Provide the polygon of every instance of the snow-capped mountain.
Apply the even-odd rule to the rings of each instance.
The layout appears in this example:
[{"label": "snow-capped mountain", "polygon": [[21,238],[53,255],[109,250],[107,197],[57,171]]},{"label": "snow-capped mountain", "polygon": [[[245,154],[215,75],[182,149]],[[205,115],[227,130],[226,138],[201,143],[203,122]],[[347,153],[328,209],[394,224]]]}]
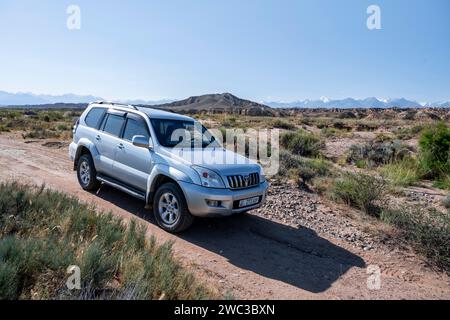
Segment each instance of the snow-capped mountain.
[{"label": "snow-capped mountain", "polygon": [[[55,95],[51,95],[27,93],[11,93],[3,91],[0,91],[0,105],[7,106],[35,105],[39,105],[61,103],[88,103],[96,101],[109,101],[105,99],[91,95],[79,95],[73,94]],[[153,105],[173,102],[175,100],[162,99],[164,100],[149,100],[138,99],[134,100],[122,100],[116,102],[139,105]]]},{"label": "snow-capped mountain", "polygon": [[429,103],[421,104],[415,101],[403,98],[393,99],[387,99],[381,100],[375,97],[371,97],[364,99],[358,99],[350,98],[334,100],[323,97],[317,100],[309,100],[311,99],[291,102],[262,102],[265,104],[274,108],[394,108],[392,107],[404,108],[439,107],[450,107],[450,102]]},{"label": "snow-capped mountain", "polygon": [[[403,108],[412,108],[431,107],[450,108],[450,101],[442,101],[430,103],[426,102],[421,103],[403,98],[395,99],[380,99],[373,97],[362,99],[347,98],[345,99],[331,99],[326,97],[322,97],[315,100],[310,99],[288,102],[270,101],[272,102],[263,101],[259,102],[263,105],[269,106],[273,108],[390,108],[394,107]],[[109,100],[91,95],[66,94],[62,95],[50,95],[27,93],[11,93],[0,90],[0,106],[44,105],[59,103],[78,103],[83,104],[95,101],[100,101]],[[162,105],[171,103],[175,101],[167,99],[163,100],[150,100],[138,99],[121,100],[117,102],[139,105]]]},{"label": "snow-capped mountain", "polygon": [[430,103],[426,103],[425,102],[424,107],[431,107],[446,108],[450,108],[450,101],[439,101],[441,102]]},{"label": "snow-capped mountain", "polygon": [[66,103],[89,103],[89,102],[102,100],[101,98],[89,95],[77,95],[73,94],[55,95],[39,95],[31,93],[12,93],[0,91],[0,105],[39,105],[43,104]]}]

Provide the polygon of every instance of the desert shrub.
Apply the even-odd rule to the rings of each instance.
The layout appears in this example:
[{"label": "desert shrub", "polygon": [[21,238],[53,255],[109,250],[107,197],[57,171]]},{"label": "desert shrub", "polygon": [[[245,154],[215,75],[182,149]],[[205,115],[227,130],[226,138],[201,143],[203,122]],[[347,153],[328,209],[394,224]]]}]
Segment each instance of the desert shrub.
[{"label": "desert shrub", "polygon": [[376,142],[382,143],[389,142],[393,141],[393,137],[389,134],[383,133],[378,133],[373,141]]},{"label": "desert shrub", "polygon": [[380,170],[381,175],[395,186],[404,187],[411,185],[417,182],[420,178],[420,171],[419,164],[417,160],[413,158],[404,158],[404,159],[394,162],[383,167]]},{"label": "desert shrub", "polygon": [[331,166],[329,162],[321,158],[313,159],[304,158],[300,156],[295,155],[285,150],[280,150],[280,168],[279,175],[285,177],[283,176],[288,176],[294,179],[300,179],[299,182],[303,184],[310,183],[314,178],[319,177],[323,177],[330,176],[332,173]]},{"label": "desert shrub", "polygon": [[291,123],[280,119],[275,119],[277,120],[272,121],[272,127],[275,128],[289,130],[295,130],[296,128],[296,126],[295,125]]},{"label": "desert shrub", "polygon": [[426,173],[426,176],[430,178],[440,178],[446,175],[450,174],[450,128],[448,128],[444,122],[441,122],[436,125],[427,128],[422,132],[419,143],[421,154],[421,164],[423,169]]},{"label": "desert shrub", "polygon": [[[75,198],[43,188],[32,187],[15,183],[0,183],[0,299],[157,299],[163,296],[167,299],[203,299],[214,296],[174,259],[170,244],[157,244],[154,238],[149,239],[145,237],[146,230],[144,226],[133,221],[127,225],[120,219],[111,214],[97,213],[94,208],[80,202]],[[67,278],[66,270],[69,265],[81,266],[82,289],[70,291],[65,286]]]},{"label": "desert shrub", "polygon": [[372,167],[390,163],[400,160],[404,159],[406,156],[410,155],[411,151],[408,146],[404,145],[401,141],[396,140],[394,141],[384,142],[380,143],[378,142],[370,141],[364,144],[352,145],[349,149],[347,157],[347,162],[354,164],[359,161],[363,160],[367,162],[368,166]]},{"label": "desert shrub", "polygon": [[424,126],[422,125],[413,125],[415,126],[407,127],[400,127],[394,131],[395,136],[400,140],[408,140],[417,137],[424,128]]},{"label": "desert shrub", "polygon": [[70,110],[72,111],[68,111],[64,112],[63,117],[65,119],[71,121],[75,118],[81,117],[82,111],[76,110]]},{"label": "desert shrub", "polygon": [[339,130],[350,131],[352,130],[352,127],[341,121],[334,121],[332,125],[332,127]]},{"label": "desert shrub", "polygon": [[446,190],[450,190],[450,175],[443,175],[433,182],[433,187]]},{"label": "desert shrub", "polygon": [[236,127],[236,118],[234,117],[228,117],[221,122],[221,126],[225,128],[231,128]]},{"label": "desert shrub", "polygon": [[301,125],[312,126],[314,123],[313,119],[311,119],[311,118],[307,116],[303,116],[299,121],[300,126]]},{"label": "desert shrub", "polygon": [[404,120],[415,120],[417,114],[417,110],[408,110],[403,117]]},{"label": "desert shrub", "polygon": [[356,127],[356,131],[369,132],[375,131],[379,126],[378,124],[370,123],[358,123]]},{"label": "desert shrub", "polygon": [[369,167],[367,166],[369,166],[367,161],[360,159],[362,160],[358,160],[355,162],[355,166],[360,169],[365,169]]},{"label": "desert shrub", "polygon": [[357,118],[357,116],[354,112],[350,111],[344,111],[340,113],[339,112],[338,118],[341,119],[353,119]]},{"label": "desert shrub", "polygon": [[69,126],[65,124],[61,124],[56,127],[58,129],[56,130],[65,131],[71,130]]},{"label": "desert shrub", "polygon": [[345,137],[349,135],[349,133],[348,131],[334,128],[330,128],[326,127],[326,128],[321,129],[321,135],[326,138],[339,137]]},{"label": "desert shrub", "polygon": [[381,203],[382,202],[387,191],[387,187],[385,181],[370,175],[364,174],[344,173],[333,182],[330,189],[329,194],[332,199],[336,201],[341,201],[349,205],[357,208],[371,215],[378,216]]},{"label": "desert shrub", "polygon": [[52,122],[59,121],[64,119],[64,115],[62,111],[56,110],[52,110],[48,111],[40,111],[38,114],[38,118],[44,121],[45,122]]},{"label": "desert shrub", "polygon": [[41,128],[34,128],[31,130],[21,135],[25,139],[41,139],[58,138],[60,137],[60,133],[54,130]]},{"label": "desert shrub", "polygon": [[305,157],[316,157],[320,155],[320,150],[324,147],[324,143],[320,138],[313,134],[307,132],[303,130],[300,130],[296,132],[288,132],[281,135],[280,141],[282,146],[294,154],[299,155]]},{"label": "desert shrub", "polygon": [[22,115],[23,114],[19,111],[9,110],[2,110],[0,114],[8,119],[17,119],[21,117]]},{"label": "desert shrub", "polygon": [[427,211],[418,207],[411,208],[407,207],[396,207],[398,208],[383,209],[380,216],[382,220],[397,227],[403,234],[402,238],[408,242],[419,252],[426,256],[429,261],[444,269],[448,272],[450,271],[450,212],[446,213],[439,212],[433,209]]}]

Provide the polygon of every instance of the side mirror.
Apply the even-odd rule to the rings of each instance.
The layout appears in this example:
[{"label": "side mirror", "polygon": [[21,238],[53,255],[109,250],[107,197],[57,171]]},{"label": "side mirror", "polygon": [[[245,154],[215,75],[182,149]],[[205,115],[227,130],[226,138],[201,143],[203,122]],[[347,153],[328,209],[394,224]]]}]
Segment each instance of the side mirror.
[{"label": "side mirror", "polygon": [[140,135],[137,135],[132,138],[132,144],[135,146],[148,149],[152,149],[153,148],[153,144],[152,140]]}]

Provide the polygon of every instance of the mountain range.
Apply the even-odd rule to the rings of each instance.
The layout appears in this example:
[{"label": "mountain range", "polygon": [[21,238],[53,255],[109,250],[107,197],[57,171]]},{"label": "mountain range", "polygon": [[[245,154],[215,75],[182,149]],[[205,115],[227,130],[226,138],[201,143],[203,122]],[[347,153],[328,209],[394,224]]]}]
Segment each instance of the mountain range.
[{"label": "mountain range", "polygon": [[309,100],[311,99],[291,102],[264,102],[262,103],[274,108],[344,108],[391,108],[395,107],[402,108],[411,108],[434,107],[450,108],[450,101],[445,101],[429,103],[421,103],[403,98],[393,99],[387,99],[381,100],[373,97],[362,99],[345,98],[347,99],[334,100],[323,97],[321,99],[315,100]]},{"label": "mountain range", "polygon": [[[5,106],[37,105],[44,105],[65,103],[66,104],[83,104],[98,101],[105,101],[105,99],[91,95],[78,95],[74,94],[52,95],[25,93],[20,92],[18,93],[11,93],[3,91],[0,91],[0,105]],[[172,102],[174,100],[139,100],[129,100],[117,101],[117,102],[137,105],[146,104],[160,104]]]},{"label": "mountain range", "polygon": [[[178,101],[168,99],[164,100],[149,101],[145,100],[124,100],[116,102],[138,105],[145,105],[158,106],[175,110],[180,109],[190,109],[194,110],[209,109],[246,109],[255,112],[267,113],[270,108],[343,108],[390,108],[394,107],[403,108],[412,108],[433,107],[450,108],[450,101],[445,101],[429,103],[421,103],[403,98],[395,99],[387,99],[381,100],[374,97],[363,99],[359,99],[349,98],[337,100],[324,97],[316,100],[303,100],[291,102],[264,101],[259,103],[248,100],[241,99],[229,93],[211,94],[193,97]],[[0,106],[30,106],[59,104],[63,103],[68,104],[83,104],[95,101],[104,101],[105,99],[91,95],[78,95],[74,94],[54,95],[47,95],[28,93],[11,93],[0,90]]]}]

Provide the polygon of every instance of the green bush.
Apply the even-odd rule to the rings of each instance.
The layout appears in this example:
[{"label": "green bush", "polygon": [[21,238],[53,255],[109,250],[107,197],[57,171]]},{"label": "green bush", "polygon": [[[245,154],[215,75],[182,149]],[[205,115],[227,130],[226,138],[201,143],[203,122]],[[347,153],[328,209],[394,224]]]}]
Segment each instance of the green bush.
[{"label": "green bush", "polygon": [[[155,238],[147,239],[145,226],[132,221],[127,225],[120,219],[110,214],[97,213],[94,208],[80,202],[75,198],[43,188],[32,187],[15,183],[0,183],[0,299],[157,299],[163,296],[167,299],[203,299],[214,296],[209,289],[201,284],[174,259],[170,244],[157,245]],[[65,270],[72,265],[80,266],[81,272],[82,290],[69,291],[65,285],[68,276]]]},{"label": "green bush", "polygon": [[360,169],[366,169],[368,166],[368,162],[365,160],[364,160],[360,159],[362,160],[358,160],[355,162],[355,166]]},{"label": "green bush", "polygon": [[323,141],[315,135],[307,132],[303,130],[300,130],[296,132],[292,132],[284,133],[281,137],[281,145],[288,150],[294,154],[299,155],[305,157],[316,157],[320,155],[320,152],[324,145]]},{"label": "green bush", "polygon": [[445,175],[441,177],[434,181],[433,186],[433,187],[445,190],[450,190],[450,175]]},{"label": "green bush", "polygon": [[381,168],[380,171],[381,175],[395,186],[404,187],[412,185],[417,182],[420,178],[419,170],[420,171],[419,165],[416,159],[410,158],[405,158],[405,159],[389,164]]},{"label": "green bush", "polygon": [[415,125],[411,127],[400,127],[394,131],[394,133],[399,140],[408,140],[417,137],[421,132],[424,128],[424,126],[422,125]]},{"label": "green bush", "polygon": [[295,125],[291,123],[280,119],[277,119],[272,122],[272,127],[280,129],[291,130],[295,130],[296,128],[296,126]]},{"label": "green bush", "polygon": [[61,124],[57,126],[57,129],[61,131],[66,131],[70,130],[69,126],[65,124]]},{"label": "green bush", "polygon": [[346,137],[350,135],[349,131],[340,129],[326,127],[321,129],[321,135],[326,138],[342,137]]},{"label": "green bush", "polygon": [[347,162],[350,163],[355,164],[360,161],[366,161],[367,165],[370,167],[378,166],[388,164],[396,161],[401,160],[408,156],[411,152],[408,147],[401,142],[397,140],[394,141],[382,142],[371,141],[364,144],[352,145],[349,150],[347,157]]},{"label": "green bush", "polygon": [[280,165],[279,176],[289,176],[294,179],[300,178],[300,182],[304,184],[311,182],[313,178],[319,177],[323,177],[332,175],[331,166],[329,162],[321,158],[313,159],[304,158],[300,156],[294,155],[288,151],[284,150],[280,150]]},{"label": "green bush", "polygon": [[221,126],[225,128],[232,128],[236,127],[237,121],[238,120],[234,117],[227,117],[221,122]]},{"label": "green bush", "polygon": [[419,142],[421,154],[421,162],[423,169],[426,173],[426,176],[433,179],[440,178],[450,173],[450,128],[447,127],[445,123],[441,122],[436,125],[425,129],[422,133]]},{"label": "green bush", "polygon": [[397,227],[403,233],[402,238],[408,242],[419,252],[426,256],[430,261],[448,272],[450,271],[450,211],[446,214],[435,210],[426,211],[417,207],[413,208],[399,207],[397,208],[383,209],[380,218],[384,221]]},{"label": "green bush", "polygon": [[383,201],[387,190],[385,181],[370,175],[365,174],[344,173],[341,176],[334,180],[330,188],[329,194],[332,199],[336,201],[341,201],[349,205],[359,209],[370,215],[378,216],[380,211],[380,206]]}]

